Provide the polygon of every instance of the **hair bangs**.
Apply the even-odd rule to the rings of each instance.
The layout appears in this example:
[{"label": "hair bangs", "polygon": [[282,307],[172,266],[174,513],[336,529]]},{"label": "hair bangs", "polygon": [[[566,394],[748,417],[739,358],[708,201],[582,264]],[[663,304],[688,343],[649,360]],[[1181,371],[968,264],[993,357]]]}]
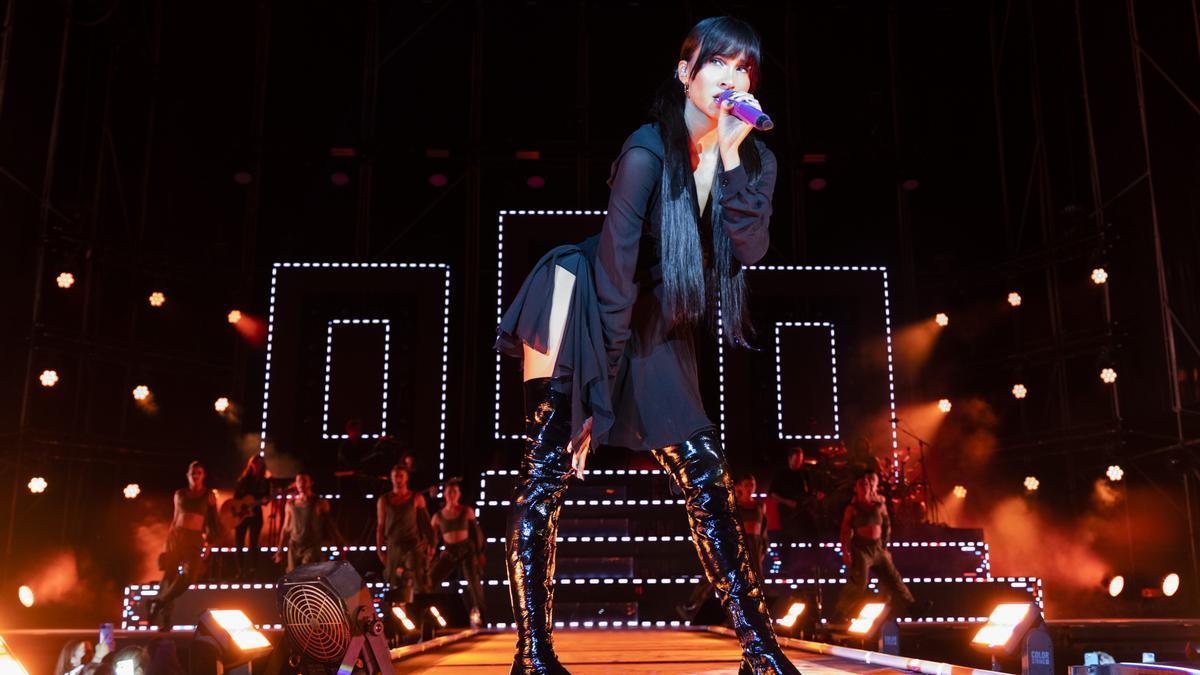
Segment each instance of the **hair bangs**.
[{"label": "hair bangs", "polygon": [[723,16],[708,18],[700,21],[686,37],[681,50],[681,60],[690,61],[694,53],[697,57],[691,68],[690,77],[694,76],[696,69],[714,56],[740,56],[748,68],[750,83],[749,90],[753,93],[758,83],[761,58],[761,44],[759,36],[749,24],[734,17]]}]

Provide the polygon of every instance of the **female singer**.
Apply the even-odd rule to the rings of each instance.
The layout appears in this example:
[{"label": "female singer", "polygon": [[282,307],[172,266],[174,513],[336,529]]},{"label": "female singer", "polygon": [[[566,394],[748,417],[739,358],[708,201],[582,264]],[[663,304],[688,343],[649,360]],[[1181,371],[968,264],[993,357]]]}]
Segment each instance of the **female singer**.
[{"label": "female singer", "polygon": [[[570,476],[580,477],[591,441],[649,451],[683,490],[697,552],[743,647],[742,673],[798,673],[779,648],[737,513],[729,470],[714,426],[703,410],[697,379],[694,334],[700,327],[742,347],[750,335],[743,267],[765,255],[777,165],[773,154],[756,138],[746,142],[753,127],[731,114],[733,100],[760,107],[752,94],[759,79],[760,39],[748,23],[725,16],[699,21],[685,38],[678,62],[657,93],[651,111],[653,122],[632,132],[612,166],[608,211],[600,236],[550,251],[532,270],[498,328],[497,350],[523,359],[527,439],[508,523],[507,562],[518,640],[512,673],[566,673],[551,644],[556,522]],[[717,97],[731,89],[728,101]]]}]

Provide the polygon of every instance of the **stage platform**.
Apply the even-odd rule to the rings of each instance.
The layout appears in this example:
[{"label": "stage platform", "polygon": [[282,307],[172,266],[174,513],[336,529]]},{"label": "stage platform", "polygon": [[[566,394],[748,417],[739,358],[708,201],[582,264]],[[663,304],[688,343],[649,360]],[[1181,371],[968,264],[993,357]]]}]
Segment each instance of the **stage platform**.
[{"label": "stage platform", "polygon": [[[573,675],[631,673],[731,675],[737,673],[741,651],[735,639],[700,630],[620,630],[610,631],[588,630],[560,630],[555,633],[556,653]],[[495,633],[482,633],[468,639],[393,662],[398,674],[443,673],[450,675],[492,675],[507,673],[512,661],[515,634],[510,631]],[[805,675],[828,675],[840,673],[894,673],[900,671],[789,648],[786,653]]]}]

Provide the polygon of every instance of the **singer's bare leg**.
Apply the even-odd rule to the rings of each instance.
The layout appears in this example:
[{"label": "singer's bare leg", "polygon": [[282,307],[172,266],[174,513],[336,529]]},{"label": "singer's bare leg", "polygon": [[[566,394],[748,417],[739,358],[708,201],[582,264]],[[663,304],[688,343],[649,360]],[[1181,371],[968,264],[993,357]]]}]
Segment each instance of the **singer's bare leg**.
[{"label": "singer's bare leg", "polygon": [[547,353],[543,354],[524,344],[523,380],[528,381],[535,378],[547,378],[552,377],[566,324],[575,280],[575,275],[562,267],[556,265],[550,320],[550,333],[548,337]]}]

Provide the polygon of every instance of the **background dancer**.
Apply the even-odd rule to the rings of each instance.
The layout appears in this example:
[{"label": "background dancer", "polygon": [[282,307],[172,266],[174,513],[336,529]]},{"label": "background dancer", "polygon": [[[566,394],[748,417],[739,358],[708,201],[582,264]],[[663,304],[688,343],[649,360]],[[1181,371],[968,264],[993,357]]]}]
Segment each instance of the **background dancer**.
[{"label": "background dancer", "polygon": [[376,540],[379,551],[379,557],[384,566],[384,577],[393,590],[402,589],[401,596],[411,597],[411,593],[424,593],[429,591],[428,568],[434,540],[424,496],[408,488],[409,473],[402,465],[396,465],[389,471],[393,489],[380,497],[377,502],[377,517]]},{"label": "background dancer", "polygon": [[593,434],[597,442],[648,451],[683,490],[694,541],[707,579],[712,582],[742,644],[743,668],[758,673],[797,673],[779,648],[734,502],[732,482],[715,427],[704,411],[698,387],[694,332],[704,326],[714,333],[717,320],[730,345],[744,346],[751,335],[743,268],[765,255],[777,165],[773,154],[757,139],[745,143],[753,127],[730,113],[734,100],[762,108],[751,93],[759,80],[760,38],[748,24],[727,16],[701,20],[684,39],[679,59],[656,94],[651,113],[654,123],[641,126],[627,139],[612,167],[607,214],[600,237],[552,250],[536,264],[498,328],[497,349],[523,359],[527,441],[515,489],[506,542],[508,570],[518,641],[513,673],[563,673],[552,644],[553,578],[558,517],[569,478],[580,475]]},{"label": "background dancer", "polygon": [[444,488],[445,505],[432,516],[431,525],[435,541],[440,541],[445,549],[436,554],[431,567],[430,576],[431,586],[435,591],[457,566],[468,585],[468,590],[473,608],[481,614],[487,610],[480,579],[485,563],[483,534],[472,507],[460,504],[461,486],[459,480],[450,480]]},{"label": "background dancer", "polygon": [[204,549],[206,542],[216,540],[221,531],[217,510],[216,495],[205,485],[206,471],[202,462],[194,461],[189,464],[187,473],[188,487],[174,492],[174,513],[171,527],[167,536],[166,548],[159,558],[159,566],[164,572],[157,597],[150,600],[148,616],[150,623],[169,629],[172,605],[204,571]]}]

